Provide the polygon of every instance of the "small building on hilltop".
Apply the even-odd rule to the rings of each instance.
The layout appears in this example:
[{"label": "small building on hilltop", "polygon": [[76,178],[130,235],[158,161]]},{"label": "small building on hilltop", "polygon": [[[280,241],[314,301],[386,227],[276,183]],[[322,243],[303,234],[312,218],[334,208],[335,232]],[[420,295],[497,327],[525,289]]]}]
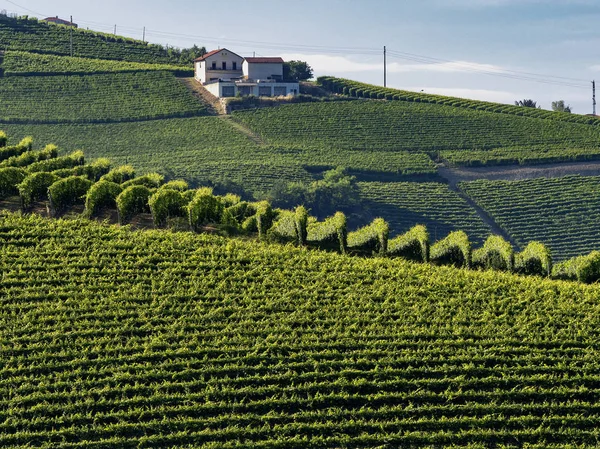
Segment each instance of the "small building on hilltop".
[{"label": "small building on hilltop", "polygon": [[299,82],[285,80],[283,74],[284,60],[279,57],[252,57],[244,58],[227,49],[218,49],[210,52],[195,60],[195,77],[197,81],[201,82],[208,91],[218,98],[253,95],[259,97],[295,96],[299,94]]},{"label": "small building on hilltop", "polygon": [[76,28],[78,28],[78,24],[71,22],[67,20],[61,19],[57,16],[55,17],[49,17],[43,20],[47,22],[69,26]]}]

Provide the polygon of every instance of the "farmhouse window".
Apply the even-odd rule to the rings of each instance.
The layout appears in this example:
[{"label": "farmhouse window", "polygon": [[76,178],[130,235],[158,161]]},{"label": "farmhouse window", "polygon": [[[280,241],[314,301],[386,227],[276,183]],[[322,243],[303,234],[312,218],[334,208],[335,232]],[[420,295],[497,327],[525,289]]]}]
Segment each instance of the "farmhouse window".
[{"label": "farmhouse window", "polygon": [[222,91],[222,97],[234,97],[235,95],[235,87],[233,86],[223,86]]},{"label": "farmhouse window", "polygon": [[226,62],[223,62],[222,65],[222,70],[227,70],[226,66],[227,68]]},{"label": "farmhouse window", "polygon": [[237,70],[237,63],[235,62],[232,63],[232,68],[233,70]]},{"label": "farmhouse window", "polygon": [[259,96],[264,97],[268,97],[272,96],[272,91],[271,86],[260,86],[259,89]]},{"label": "farmhouse window", "polygon": [[212,65],[212,69],[215,70],[216,70],[217,67],[216,62],[213,62]]},{"label": "farmhouse window", "polygon": [[277,86],[279,87],[274,87],[274,95],[277,96],[286,96],[287,94],[287,90],[285,86]]}]

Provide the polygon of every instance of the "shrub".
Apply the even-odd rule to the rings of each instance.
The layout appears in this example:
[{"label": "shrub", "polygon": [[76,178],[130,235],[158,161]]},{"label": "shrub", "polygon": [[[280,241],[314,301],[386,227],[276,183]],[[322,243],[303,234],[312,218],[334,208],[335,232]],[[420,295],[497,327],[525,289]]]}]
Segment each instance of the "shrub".
[{"label": "shrub", "polygon": [[560,279],[576,280],[585,283],[593,283],[600,280],[600,251],[594,251],[588,255],[576,257],[567,261],[557,264],[553,270],[553,276]]},{"label": "shrub", "polygon": [[122,184],[122,188],[126,188],[133,185],[142,185],[147,187],[150,189],[154,189],[158,188],[163,184],[164,180],[164,176],[157,173],[150,173],[145,175],[131,179],[127,181]]},{"label": "shrub", "polygon": [[23,169],[15,167],[9,167],[7,168],[0,168],[0,198],[5,198],[9,196],[18,194],[19,192],[17,185],[22,182],[26,175],[25,171]]},{"label": "shrub", "polygon": [[305,207],[300,206],[294,211],[280,211],[277,216],[272,226],[267,232],[267,236],[269,240],[281,242],[293,242],[300,246],[304,246],[306,243],[307,228],[308,220],[308,212]]},{"label": "shrub", "polygon": [[104,208],[116,208],[116,198],[119,196],[123,189],[120,185],[106,180],[101,180],[93,185],[87,193],[85,204],[85,213],[88,217],[92,217]]},{"label": "shrub", "polygon": [[183,192],[188,190],[189,186],[187,182],[183,180],[172,180],[159,187],[162,189],[168,189],[175,190]]},{"label": "shrub", "polygon": [[423,262],[428,262],[430,254],[430,243],[429,234],[426,227],[422,225],[417,225],[404,234],[393,239],[388,242],[388,254],[392,256],[399,256],[411,260]]},{"label": "shrub", "polygon": [[48,189],[48,196],[55,213],[60,213],[67,207],[75,204],[82,203],[86,194],[93,184],[91,181],[81,176],[74,176],[59,180],[53,184]]},{"label": "shrub", "polygon": [[60,179],[58,176],[52,173],[42,172],[30,174],[24,178],[22,182],[17,186],[19,191],[23,208],[27,208],[31,206],[32,203],[46,197],[48,193],[48,188]]},{"label": "shrub", "polygon": [[238,195],[230,193],[227,193],[227,194],[221,197],[220,198],[220,199],[222,203],[225,208],[228,208],[232,207],[241,202],[241,197]]},{"label": "shrub", "polygon": [[348,233],[348,248],[352,251],[363,254],[375,254],[384,255],[387,251],[387,246],[389,234],[389,225],[383,218],[377,218],[370,224],[354,232]]},{"label": "shrub", "polygon": [[161,227],[166,225],[168,219],[174,217],[186,217],[187,213],[186,208],[187,203],[181,192],[168,189],[159,189],[150,197],[148,201],[155,225]]},{"label": "shrub", "polygon": [[512,245],[500,236],[490,236],[485,242],[483,247],[474,251],[472,259],[474,266],[489,269],[509,271],[513,271],[514,269],[515,260],[514,251]]},{"label": "shrub", "polygon": [[432,245],[431,249],[430,260],[435,263],[443,265],[448,264],[460,267],[470,268],[472,265],[472,248],[467,234],[462,231],[455,231],[442,240]]},{"label": "shrub", "polygon": [[144,186],[134,185],[126,188],[116,197],[116,203],[119,216],[119,220],[120,224],[126,224],[135,215],[139,213],[146,213],[150,212],[149,199],[152,194],[151,190]]},{"label": "shrub", "polygon": [[251,203],[242,201],[225,209],[240,226],[247,219],[256,214],[256,207]]},{"label": "shrub", "polygon": [[25,147],[13,146],[5,147],[7,146],[3,147],[0,147],[0,161],[3,161],[9,159],[9,158],[19,156],[27,151],[28,151]]},{"label": "shrub", "polygon": [[257,204],[256,209],[256,224],[259,236],[258,238],[262,240],[266,238],[268,229],[271,228],[275,215],[273,211],[272,207],[270,203],[266,201],[262,201]]},{"label": "shrub", "polygon": [[224,207],[220,200],[212,194],[212,189],[208,188],[201,188],[196,193],[188,206],[188,218],[190,227],[194,232],[198,232],[201,230],[202,226],[210,223],[215,224],[221,223]]},{"label": "shrub", "polygon": [[345,215],[339,211],[335,215],[326,219],[322,222],[314,222],[307,225],[307,242],[312,245],[322,249],[334,249],[340,251],[343,255],[347,250],[347,220]]},{"label": "shrub", "polygon": [[34,163],[45,160],[56,158],[58,154],[57,147],[53,145],[48,145],[44,150],[38,151],[32,151],[26,146],[18,146],[19,150],[17,155],[9,157],[1,162],[0,166],[5,167],[11,166],[14,167],[22,167],[29,166]]},{"label": "shrub", "polygon": [[134,178],[135,178],[135,171],[133,167],[129,165],[123,165],[115,168],[105,175],[101,177],[101,180],[105,180],[119,184],[122,184]]},{"label": "shrub", "polygon": [[83,151],[78,151],[74,152],[67,156],[59,157],[54,156],[57,152],[57,147],[49,145],[42,151],[46,152],[47,157],[32,164],[27,167],[27,171],[30,173],[43,172],[49,172],[79,166],[83,166],[85,161]]},{"label": "shrub", "polygon": [[8,139],[6,134],[4,131],[0,131],[0,148],[6,147],[7,145]]},{"label": "shrub", "polygon": [[530,242],[522,252],[516,255],[515,269],[518,273],[530,275],[551,276],[553,264],[550,250],[545,245],[539,242]]}]

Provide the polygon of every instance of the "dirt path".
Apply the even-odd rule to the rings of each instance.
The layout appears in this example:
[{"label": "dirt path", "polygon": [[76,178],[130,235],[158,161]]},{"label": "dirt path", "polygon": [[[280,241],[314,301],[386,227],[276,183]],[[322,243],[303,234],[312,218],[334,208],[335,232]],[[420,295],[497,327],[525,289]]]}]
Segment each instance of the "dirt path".
[{"label": "dirt path", "polygon": [[227,116],[221,115],[219,118],[231,125],[233,128],[249,137],[250,139],[259,145],[263,146],[268,145],[259,135],[255,134],[252,130],[240,123],[234,120],[231,116]]},{"label": "dirt path", "polygon": [[450,167],[443,165],[438,166],[438,170],[440,175],[449,181],[450,184],[455,186],[459,182],[481,179],[494,180],[519,180],[541,178],[555,178],[569,175],[600,176],[600,161],[586,161],[582,162],[570,162],[528,166],[507,166],[485,167]]},{"label": "dirt path", "polygon": [[214,115],[225,115],[226,113],[221,103],[218,98],[213,95],[207,90],[194,78],[181,78],[179,79],[205,106],[206,104],[209,114]]}]

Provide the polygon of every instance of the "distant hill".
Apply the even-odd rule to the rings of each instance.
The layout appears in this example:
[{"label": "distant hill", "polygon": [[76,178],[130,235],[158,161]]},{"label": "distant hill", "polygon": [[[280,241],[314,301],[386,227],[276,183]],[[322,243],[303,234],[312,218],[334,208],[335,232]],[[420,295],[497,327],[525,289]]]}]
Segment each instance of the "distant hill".
[{"label": "distant hill", "polygon": [[15,50],[62,55],[71,55],[70,42],[71,30],[73,34],[73,56],[92,58],[137,62],[169,64],[177,63],[177,58],[162,46],[148,43],[133,39],[109,34],[81,29],[72,29],[68,27],[40,21],[34,18],[13,18],[5,16],[0,16],[0,50]]}]

